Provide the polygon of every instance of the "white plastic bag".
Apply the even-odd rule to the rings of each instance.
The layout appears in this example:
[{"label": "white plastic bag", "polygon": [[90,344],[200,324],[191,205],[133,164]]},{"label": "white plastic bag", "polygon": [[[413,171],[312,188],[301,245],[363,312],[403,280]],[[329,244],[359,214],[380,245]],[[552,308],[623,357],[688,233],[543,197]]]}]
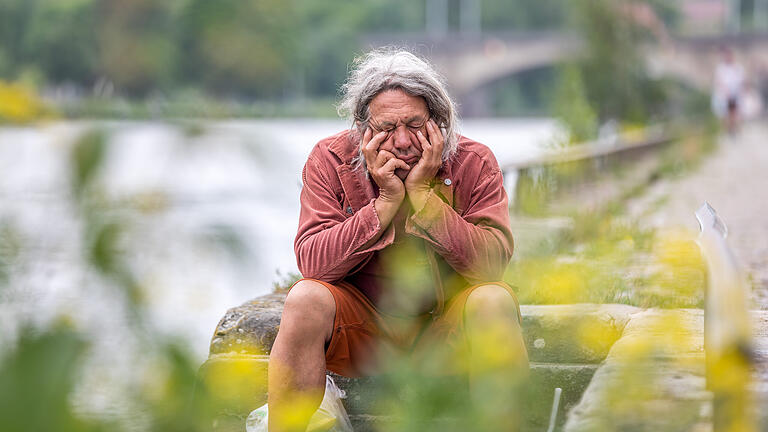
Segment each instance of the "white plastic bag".
[{"label": "white plastic bag", "polygon": [[[351,423],[341,400],[346,397],[345,392],[337,387],[331,376],[326,376],[326,384],[324,396],[320,406],[311,418],[306,432],[353,432]],[[266,404],[250,412],[246,422],[246,432],[268,432],[268,407]]]}]

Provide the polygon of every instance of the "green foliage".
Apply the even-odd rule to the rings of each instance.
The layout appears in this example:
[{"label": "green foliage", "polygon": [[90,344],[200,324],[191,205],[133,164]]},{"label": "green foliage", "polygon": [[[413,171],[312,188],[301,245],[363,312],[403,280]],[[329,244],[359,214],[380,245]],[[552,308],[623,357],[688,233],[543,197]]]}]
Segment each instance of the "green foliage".
[{"label": "green foliage", "polygon": [[658,232],[640,228],[635,224],[620,217],[621,209],[608,206],[604,212],[579,212],[572,215],[574,225],[568,236],[553,253],[542,255],[532,253],[517,258],[508,269],[505,279],[517,287],[520,301],[526,304],[621,303],[644,307],[679,308],[701,307],[705,288],[705,273],[704,262],[692,236],[684,232]]},{"label": "green foliage", "polygon": [[585,85],[581,70],[573,65],[565,65],[561,70],[555,93],[555,99],[553,103],[553,115],[569,127],[570,143],[579,143],[594,139],[597,133],[598,123],[597,116],[587,97]]},{"label": "green foliage", "polygon": [[46,77],[54,76],[65,82],[92,82],[96,79],[99,58],[98,56],[96,11],[85,0],[49,2],[39,1],[29,2],[37,5],[37,11],[31,18],[25,31],[27,38],[24,45],[25,57],[33,62],[34,68]]},{"label": "green foliage", "polygon": [[628,13],[622,12],[622,8],[633,3],[629,0],[580,0],[570,3],[571,19],[573,24],[586,43],[587,57],[577,63],[586,88],[587,98],[601,121],[616,119],[623,122],[640,123],[646,122],[662,113],[667,100],[665,89],[661,84],[648,76],[641,51],[641,43],[649,39],[649,34],[630,18]]},{"label": "green foliage", "polygon": [[614,118],[630,120],[643,120],[644,108],[640,102],[644,100],[641,88],[646,78],[642,58],[639,51],[640,30],[628,19],[617,11],[619,6],[626,3],[607,0],[583,0],[575,3],[573,8],[577,25],[587,44],[588,56],[582,65],[583,73],[591,100],[598,109],[601,119]]},{"label": "green foliage", "polygon": [[9,281],[11,271],[20,253],[21,247],[21,240],[19,235],[10,221],[4,219],[0,219],[0,289]]},{"label": "green foliage", "polygon": [[516,201],[515,208],[519,213],[534,216],[540,216],[551,213],[550,204],[560,195],[574,184],[581,183],[595,175],[594,171],[589,169],[591,165],[589,161],[574,161],[521,170],[516,186]]},{"label": "green foliage", "polygon": [[94,235],[90,251],[89,260],[100,273],[107,274],[111,274],[119,271],[119,242],[123,229],[122,225],[113,221],[112,223],[107,223],[93,229]]},{"label": "green foliage", "polygon": [[153,368],[154,374],[154,381],[148,383],[143,392],[136,396],[146,405],[150,413],[151,423],[149,430],[153,431],[174,432],[210,431],[215,406],[205,385],[197,377],[198,366],[189,352],[180,344],[170,341],[159,346],[156,361]]},{"label": "green foliage", "polygon": [[[140,344],[145,378],[121,389],[125,391],[120,401],[130,418],[127,422],[114,420],[115,411],[91,413],[86,416],[82,407],[72,403],[84,375],[92,372],[81,368],[90,361],[89,342],[90,334],[67,325],[71,319],[66,315],[59,315],[53,325],[20,323],[21,330],[18,335],[7,335],[6,339],[14,342],[0,351],[0,421],[3,431],[14,432],[19,431],[84,432],[133,430],[165,432],[201,432],[210,430],[216,406],[204,383],[199,381],[197,375],[198,363],[182,344],[161,335],[144,313],[138,276],[128,264],[125,248],[125,239],[134,229],[130,221],[113,211],[115,203],[108,203],[100,193],[103,188],[100,175],[107,150],[104,134],[99,130],[86,132],[71,148],[69,176],[73,188],[72,203],[78,211],[82,223],[81,242],[88,274],[100,279],[104,286],[116,288],[115,298],[127,312],[128,331]],[[0,221],[0,287],[15,262],[23,241],[7,221]]]},{"label": "green foliage", "polygon": [[[284,100],[334,96],[355,53],[367,48],[363,43],[366,36],[403,32],[407,34],[424,32],[427,11],[425,2],[373,0],[364,2],[337,0],[322,2],[302,0],[130,0],[1,0],[0,5],[0,78],[14,81],[25,75],[39,77],[38,85],[72,84],[87,91],[97,83],[113,83],[119,95],[144,97],[159,92],[167,94],[195,87],[217,95]],[[562,28],[566,20],[567,10],[564,0],[481,0],[482,28],[488,31],[526,30]],[[450,31],[458,29],[457,1],[449,1]]]},{"label": "green foliage", "polygon": [[171,82],[175,75],[174,70],[177,55],[175,42],[174,9],[175,2],[156,0],[101,0],[93,4],[98,15],[99,69],[119,88],[131,93],[145,94],[150,90]]},{"label": "green foliage", "polygon": [[0,77],[15,80],[24,74],[40,75],[44,83],[60,84],[69,83],[88,88],[102,78],[114,84],[121,95],[142,96],[158,91],[175,91],[185,87],[198,87],[220,94],[274,99],[307,92],[316,96],[334,95],[354,53],[360,49],[359,34],[381,31],[422,30],[424,18],[423,5],[403,0],[392,2],[379,0],[362,3],[342,0],[321,3],[302,0],[225,0],[213,2],[202,0],[1,0],[0,5]]},{"label": "green foliage", "polygon": [[73,413],[69,400],[87,346],[81,335],[65,326],[57,325],[40,334],[27,327],[22,330],[15,348],[5,353],[0,361],[0,418],[5,432],[42,431],[83,432],[109,429],[84,420]]},{"label": "green foliage", "polygon": [[302,278],[302,274],[295,272],[289,272],[283,275],[280,271],[277,272],[278,279],[279,280],[273,283],[273,292],[280,293],[287,293],[289,290],[296,282]]},{"label": "green foliage", "polygon": [[[566,213],[573,224],[565,235],[559,235],[558,240],[547,244],[545,250],[530,249],[516,256],[506,273],[505,280],[519,288],[518,295],[522,303],[624,303],[642,307],[681,308],[701,307],[706,282],[704,262],[690,232],[652,230],[640,228],[637,221],[628,220],[624,215],[624,204],[644,191],[646,183],[631,185],[613,199],[592,210],[574,209]],[[569,163],[542,168],[534,172],[524,171],[518,181],[517,207],[521,213],[541,217],[562,216],[562,209],[556,214],[549,204],[558,199],[567,186],[595,176],[584,164]],[[690,126],[680,126],[681,137],[655,156],[658,160],[646,179],[650,181],[681,175],[695,168],[714,147],[717,130],[705,123],[702,130],[692,134]],[[616,171],[597,177],[603,181],[616,181]]]},{"label": "green foliage", "polygon": [[297,64],[296,53],[298,45],[294,26],[298,20],[293,3],[278,0],[254,1],[227,0],[214,2],[203,0],[188,0],[184,6],[178,19],[184,56],[181,62],[188,81],[202,83],[214,90],[225,92],[238,90],[261,96],[275,96],[283,88]]},{"label": "green foliage", "polygon": [[71,175],[73,192],[79,197],[94,177],[95,177],[104,157],[105,147],[105,137],[102,131],[90,131],[78,140],[73,149],[71,155],[71,167],[72,171]]}]

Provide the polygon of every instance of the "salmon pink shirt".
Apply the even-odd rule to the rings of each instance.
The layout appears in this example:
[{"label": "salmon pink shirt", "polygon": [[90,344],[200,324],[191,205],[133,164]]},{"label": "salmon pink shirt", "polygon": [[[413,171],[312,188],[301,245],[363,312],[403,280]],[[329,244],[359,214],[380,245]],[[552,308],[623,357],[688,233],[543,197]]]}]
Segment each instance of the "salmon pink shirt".
[{"label": "salmon pink shirt", "polygon": [[[464,137],[459,137],[457,152],[439,169],[423,207],[411,210],[406,197],[404,206],[389,226],[381,227],[373,202],[378,195],[378,188],[363,170],[354,166],[359,144],[354,131],[348,130],[322,140],[313,148],[304,167],[299,226],[294,246],[299,270],[303,276],[331,283],[344,280],[355,286],[377,306],[388,291],[401,289],[387,262],[398,262],[409,267],[408,280],[429,287],[429,295],[420,299],[417,312],[441,313],[446,300],[472,284],[499,281],[512,256],[513,246],[507,197],[498,163],[490,150],[484,145]],[[379,239],[371,246],[363,248],[370,240],[380,234]]]}]

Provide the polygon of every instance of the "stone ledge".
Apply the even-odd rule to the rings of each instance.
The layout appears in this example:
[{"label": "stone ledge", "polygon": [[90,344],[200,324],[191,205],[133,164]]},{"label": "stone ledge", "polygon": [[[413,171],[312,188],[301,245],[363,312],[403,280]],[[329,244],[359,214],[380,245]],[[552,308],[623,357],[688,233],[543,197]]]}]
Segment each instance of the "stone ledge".
[{"label": "stone ledge", "polygon": [[[571,405],[564,431],[572,432],[595,430],[621,430],[627,425],[646,430],[690,430],[694,427],[706,428],[711,416],[711,396],[705,389],[702,342],[703,314],[702,310],[645,310],[623,305],[583,305],[522,306],[527,343],[531,354],[532,385],[546,402],[538,413],[531,413],[526,430],[542,430],[551,401],[551,393],[555,386],[564,389],[559,418],[562,422]],[[243,430],[244,415],[265,402],[268,357],[247,349],[249,341],[258,341],[265,347],[270,347],[276,333],[285,294],[275,294],[246,303],[229,311],[222,320],[214,338],[220,341],[212,345],[210,358],[201,368],[201,377],[209,382],[215,395],[222,396],[224,411],[216,431]],[[345,402],[357,430],[365,431],[394,420],[370,412],[367,396],[376,385],[376,377],[354,380],[338,377],[337,382],[350,395]],[[753,389],[758,407],[768,403],[768,311],[753,311],[756,362]],[[608,337],[600,338],[589,351],[581,348],[574,353],[568,346],[576,345],[582,327],[588,330],[605,330]],[[570,357],[591,359],[592,363],[565,361]],[[637,390],[647,384],[652,384],[649,394]],[[759,409],[757,417],[767,422],[766,413]],[[263,332],[251,336],[246,329]],[[266,319],[259,318],[260,311],[265,311]],[[646,353],[639,361],[632,357]],[[545,362],[537,362],[535,358],[546,358]],[[557,350],[571,351],[567,356]],[[669,324],[678,331],[669,331]],[[224,348],[244,348],[240,351]],[[610,343],[615,335],[619,339]]]},{"label": "stone ledge", "polygon": [[523,316],[523,332],[531,361],[557,363],[599,363],[605,359],[611,347],[621,336],[625,326],[632,316],[643,310],[632,306],[617,304],[575,304],[571,305],[521,305],[521,312]]},{"label": "stone ledge", "polygon": [[703,310],[661,310],[651,309],[635,315],[625,328],[624,334],[613,346],[606,360],[596,373],[578,404],[570,412],[564,428],[567,432],[642,430],[674,431],[689,430],[696,425],[708,423],[711,412],[711,394],[705,390],[706,382],[704,376],[704,353],[702,344]]},{"label": "stone ledge", "polygon": [[[538,362],[581,363],[598,363],[605,359],[611,346],[619,337],[632,315],[643,309],[619,304],[598,305],[594,304],[575,304],[571,305],[521,305],[525,340],[531,361]],[[228,311],[218,324],[210,346],[210,355],[230,353],[249,354],[268,354],[276,337],[286,294],[270,294],[255,299]],[[597,338],[590,336],[601,335]]]}]

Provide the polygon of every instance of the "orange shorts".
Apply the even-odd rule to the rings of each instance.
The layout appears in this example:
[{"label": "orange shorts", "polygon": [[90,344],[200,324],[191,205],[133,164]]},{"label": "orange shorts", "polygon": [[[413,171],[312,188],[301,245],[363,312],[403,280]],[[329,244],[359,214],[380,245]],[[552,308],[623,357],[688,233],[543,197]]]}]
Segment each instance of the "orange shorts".
[{"label": "orange shorts", "polygon": [[[429,314],[406,318],[388,315],[381,312],[356,287],[344,281],[333,284],[309,278],[301,280],[310,280],[325,285],[333,295],[336,305],[333,334],[326,350],[326,369],[343,376],[356,377],[374,374],[381,370],[381,360],[386,360],[389,350],[418,355],[418,351],[433,352],[435,347],[447,347],[457,352],[464,352],[466,341],[464,334],[464,306],[469,295],[477,287],[492,284],[505,288],[515,300],[519,322],[522,322],[518,300],[512,288],[504,282],[490,282],[469,286],[447,301],[443,314],[435,319]],[[426,348],[432,341],[436,342],[430,348]]]}]

